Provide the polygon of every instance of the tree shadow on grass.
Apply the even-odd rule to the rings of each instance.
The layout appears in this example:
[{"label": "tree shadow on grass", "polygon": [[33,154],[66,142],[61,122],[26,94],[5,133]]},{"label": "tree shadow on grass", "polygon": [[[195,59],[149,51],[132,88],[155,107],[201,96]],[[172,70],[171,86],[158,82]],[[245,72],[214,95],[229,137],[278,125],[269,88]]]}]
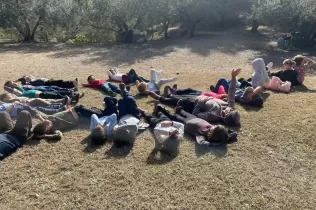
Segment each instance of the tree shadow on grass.
[{"label": "tree shadow on grass", "polygon": [[160,165],[168,163],[175,159],[178,155],[178,154],[171,155],[167,153],[159,151],[158,150],[154,148],[147,158],[146,163],[150,165]]},{"label": "tree shadow on grass", "polygon": [[210,33],[202,35],[197,34],[195,38],[185,38],[173,39],[162,41],[153,41],[143,44],[75,44],[52,44],[48,43],[22,44],[0,44],[0,52],[5,52],[14,51],[22,53],[50,53],[49,57],[56,58],[64,58],[84,56],[82,63],[88,65],[92,63],[102,63],[113,66],[124,65],[132,65],[138,62],[155,57],[160,57],[176,51],[180,49],[188,50],[192,53],[202,56],[209,56],[212,52],[216,52],[228,54],[235,54],[245,50],[259,50],[266,49],[269,42],[269,37],[265,35],[257,35],[249,33],[248,31],[243,30],[237,32],[229,31],[218,33]]}]

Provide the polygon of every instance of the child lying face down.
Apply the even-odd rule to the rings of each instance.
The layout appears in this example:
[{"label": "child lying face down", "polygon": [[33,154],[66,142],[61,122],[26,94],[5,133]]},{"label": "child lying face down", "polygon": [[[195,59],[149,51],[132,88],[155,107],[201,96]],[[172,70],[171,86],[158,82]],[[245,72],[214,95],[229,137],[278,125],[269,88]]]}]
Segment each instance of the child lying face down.
[{"label": "child lying face down", "polygon": [[136,81],[136,86],[139,93],[144,94],[148,94],[149,92],[160,93],[160,88],[165,84],[176,80],[176,77],[165,79],[158,80],[158,76],[161,75],[162,71],[158,71],[153,69],[151,71],[151,75],[150,82],[146,83],[147,82],[142,82]]}]

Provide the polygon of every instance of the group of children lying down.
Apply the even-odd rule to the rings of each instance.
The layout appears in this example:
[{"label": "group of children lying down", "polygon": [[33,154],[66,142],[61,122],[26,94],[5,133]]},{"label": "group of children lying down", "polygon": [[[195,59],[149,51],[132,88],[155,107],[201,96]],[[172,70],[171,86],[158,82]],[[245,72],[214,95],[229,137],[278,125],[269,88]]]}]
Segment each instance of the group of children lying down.
[{"label": "group of children lying down", "polygon": [[[85,118],[90,120],[91,143],[95,145],[102,145],[110,138],[116,145],[133,145],[141,127],[142,116],[153,130],[155,138],[155,149],[174,155],[179,152],[179,146],[185,132],[193,136],[198,144],[207,146],[231,144],[237,141],[237,133],[224,126],[241,126],[241,116],[239,111],[235,109],[235,101],[255,106],[262,106],[264,102],[261,93],[264,88],[289,93],[291,86],[301,85],[304,81],[305,75],[313,61],[303,56],[297,56],[292,60],[287,59],[283,63],[285,70],[271,74],[272,62],[266,66],[262,58],[255,59],[252,64],[255,72],[250,79],[237,78],[242,69],[234,69],[231,74],[231,79],[220,78],[216,84],[210,86],[210,90],[205,92],[189,88],[179,90],[177,85],[165,86],[162,96],[159,91],[163,85],[177,79],[176,78],[158,79],[162,72],[152,69],[149,81],[138,75],[134,69],[125,74],[120,74],[117,68],[112,69],[107,72],[110,80],[121,83],[117,86],[112,82],[101,79],[97,79],[92,75],[88,76],[87,83],[82,86],[98,88],[106,93],[103,103],[104,107],[102,110],[94,107],[89,108],[82,105],[71,106],[72,103],[77,103],[84,94],[78,92],[78,78],[73,81],[52,80],[30,76],[25,76],[15,81],[7,81],[4,85],[4,89],[9,92],[0,95],[0,160],[9,155],[31,138],[39,139],[60,140],[63,136],[62,132],[74,128]],[[150,113],[137,106],[136,100],[129,92],[131,83],[135,83],[139,93],[147,95],[155,100],[154,112]],[[175,113],[166,110],[161,104],[175,107]],[[36,125],[32,126],[32,117],[41,121]],[[119,99],[114,98],[118,93],[122,97]],[[15,126],[12,119],[16,119]]]}]

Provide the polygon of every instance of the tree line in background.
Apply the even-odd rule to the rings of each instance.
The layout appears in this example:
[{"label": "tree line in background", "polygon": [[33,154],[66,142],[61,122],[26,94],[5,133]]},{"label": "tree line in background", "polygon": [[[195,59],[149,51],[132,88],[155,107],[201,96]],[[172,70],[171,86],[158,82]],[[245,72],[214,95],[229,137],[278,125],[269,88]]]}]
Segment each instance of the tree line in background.
[{"label": "tree line in background", "polygon": [[194,36],[196,30],[215,30],[227,28],[238,24],[245,23],[252,25],[252,31],[255,33],[260,25],[265,25],[284,30],[294,29],[303,32],[309,33],[316,29],[316,0],[53,0],[0,0],[0,27],[6,34],[10,34],[17,39],[27,41],[32,41],[37,40],[48,41],[54,38],[61,42],[71,41],[83,43],[86,42],[102,42],[107,43],[116,41],[116,35],[130,29],[136,29],[142,31],[146,31],[147,37],[152,37],[157,33],[166,39],[168,38],[168,29],[175,26],[185,28],[188,32],[189,36]]}]

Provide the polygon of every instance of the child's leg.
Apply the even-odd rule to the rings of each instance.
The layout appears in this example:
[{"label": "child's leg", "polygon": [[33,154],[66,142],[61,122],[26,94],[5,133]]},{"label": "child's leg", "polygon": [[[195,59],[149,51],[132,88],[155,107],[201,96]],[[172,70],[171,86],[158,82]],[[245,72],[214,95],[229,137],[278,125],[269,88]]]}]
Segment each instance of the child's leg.
[{"label": "child's leg", "polygon": [[221,85],[218,89],[218,93],[219,95],[223,94],[227,94],[227,92],[225,90],[224,86]]},{"label": "child's leg", "polygon": [[187,89],[177,90],[176,91],[176,95],[201,95],[202,93],[203,92],[190,88],[185,88]]},{"label": "child's leg", "polygon": [[176,106],[179,100],[180,99],[172,98],[164,97],[160,97],[159,100],[160,102],[166,105],[171,106]]},{"label": "child's leg", "polygon": [[220,78],[217,83],[215,87],[215,93],[218,93],[219,95],[219,90],[220,86],[223,86],[226,93],[228,92],[229,86],[229,81],[225,78]]},{"label": "child's leg", "polygon": [[82,105],[74,107],[76,112],[77,113],[81,116],[88,118],[92,116],[94,114],[99,117],[102,115],[102,110],[96,108],[92,109],[87,108]]},{"label": "child's leg", "polygon": [[45,84],[42,86],[57,86],[63,88],[67,88],[67,89],[76,87],[75,83],[74,81],[70,81],[56,80],[48,80],[50,81],[45,81]]},{"label": "child's leg", "polygon": [[113,92],[109,85],[109,82],[106,82],[102,84],[101,87],[101,88],[105,93],[110,95],[111,96],[115,97],[116,95],[117,94]]},{"label": "child's leg", "polygon": [[162,85],[163,85],[176,80],[176,77],[171,78],[163,79],[162,79],[155,84],[157,84],[157,88],[160,89]]},{"label": "child's leg", "polygon": [[44,107],[50,105],[51,105],[51,103],[44,100],[45,99],[35,98],[37,99],[32,99],[30,103],[29,101],[29,105],[33,107],[38,106]]},{"label": "child's leg", "polygon": [[48,115],[52,115],[57,113],[61,111],[66,111],[64,110],[55,109],[42,107],[38,107],[36,108],[35,109],[43,113]]},{"label": "child's leg", "polygon": [[151,71],[150,82],[154,83],[158,82],[158,77],[161,73],[162,72],[152,69]]},{"label": "child's leg", "polygon": [[181,116],[177,114],[170,113],[169,111],[164,108],[160,106],[157,106],[157,110],[158,114],[160,112],[168,118],[173,121],[182,122],[180,123],[185,123],[186,119]]},{"label": "child's leg", "polygon": [[41,92],[39,95],[40,98],[45,99],[61,99],[66,97],[58,93],[50,92]]},{"label": "child's leg", "polygon": [[110,82],[107,82],[109,87],[111,90],[112,91],[116,93],[120,94],[121,92],[120,88],[116,86]]},{"label": "child's leg", "polygon": [[181,115],[184,119],[185,117],[185,122],[186,122],[192,119],[196,118],[197,117],[187,112],[182,109],[179,111],[180,117]]},{"label": "child's leg", "polygon": [[151,114],[148,113],[144,113],[143,116],[148,123],[149,121],[150,126],[153,127],[154,127],[160,122],[159,119],[158,119]]}]

